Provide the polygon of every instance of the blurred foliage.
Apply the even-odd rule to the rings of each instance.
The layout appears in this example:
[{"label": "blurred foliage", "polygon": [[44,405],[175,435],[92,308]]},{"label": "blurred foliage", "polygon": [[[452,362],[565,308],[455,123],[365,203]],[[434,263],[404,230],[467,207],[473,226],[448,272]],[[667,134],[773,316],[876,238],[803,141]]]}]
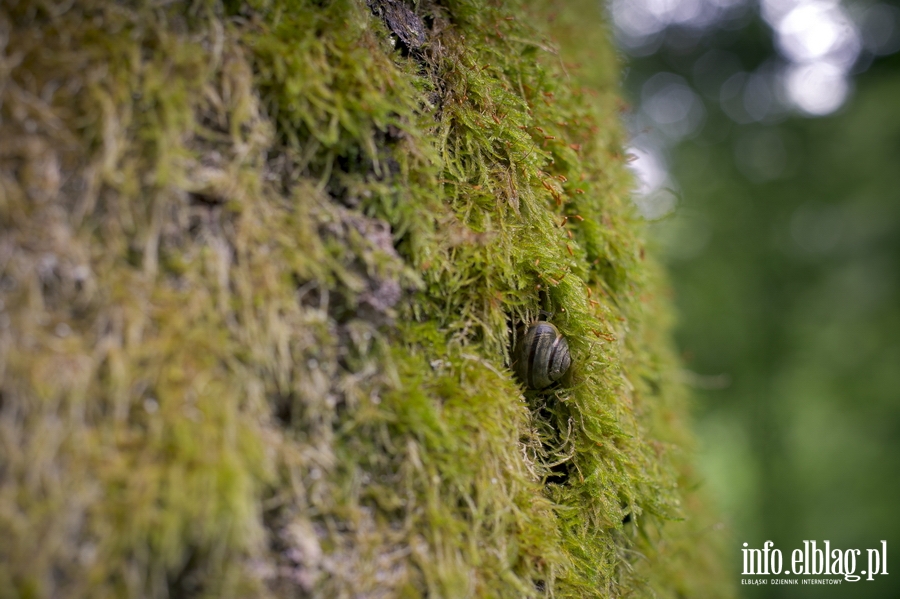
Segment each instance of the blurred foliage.
[{"label": "blurred foliage", "polygon": [[[900,111],[900,57],[862,58],[856,66],[855,90],[840,111],[822,118],[807,118],[793,113],[739,125],[725,113],[718,88],[737,68],[753,69],[777,56],[770,29],[753,11],[736,27],[693,32],[673,31],[654,53],[632,59],[627,85],[638,104],[642,83],[660,71],[680,75],[704,101],[707,119],[699,130],[670,149],[671,173],[677,182],[678,206],[673,213],[652,224],[654,237],[668,261],[680,314],[677,336],[699,403],[699,421],[708,483],[733,522],[735,541],[731,553],[733,576],[740,577],[740,542],[757,548],[770,539],[787,555],[805,540],[830,540],[833,547],[866,549],[887,540],[890,552],[900,547],[900,516],[895,509],[900,492],[900,173]],[[747,597],[888,597],[900,594],[900,578],[883,575],[872,582],[845,583],[840,587],[741,587]],[[675,43],[692,34],[691,44]]]}]

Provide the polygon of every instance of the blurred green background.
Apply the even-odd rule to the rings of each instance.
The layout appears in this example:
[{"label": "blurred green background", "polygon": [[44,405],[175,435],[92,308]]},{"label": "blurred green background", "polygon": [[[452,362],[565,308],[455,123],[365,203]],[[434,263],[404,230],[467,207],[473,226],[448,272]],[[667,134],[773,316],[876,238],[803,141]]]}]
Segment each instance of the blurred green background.
[{"label": "blurred green background", "polygon": [[742,542],[758,548],[771,539],[786,557],[805,540],[830,541],[833,547],[867,550],[888,541],[888,576],[831,587],[740,586],[744,597],[900,597],[900,355],[900,52],[900,7],[881,2],[809,0],[611,0],[608,6],[619,45],[629,65],[624,83],[632,105],[628,117],[633,139],[634,166],[641,179],[637,202],[651,224],[652,239],[669,265],[680,321],[676,336],[686,364],[685,378],[694,388],[706,483],[733,531],[733,573],[739,583]]}]

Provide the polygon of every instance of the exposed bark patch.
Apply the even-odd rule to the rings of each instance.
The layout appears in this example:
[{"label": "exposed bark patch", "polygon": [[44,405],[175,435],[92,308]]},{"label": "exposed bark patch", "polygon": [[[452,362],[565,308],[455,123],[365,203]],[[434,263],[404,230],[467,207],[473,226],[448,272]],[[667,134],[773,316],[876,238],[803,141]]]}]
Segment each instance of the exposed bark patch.
[{"label": "exposed bark patch", "polygon": [[403,3],[397,0],[371,0],[367,3],[374,14],[385,21],[390,30],[396,35],[404,48],[408,51],[418,50],[426,43],[426,29],[422,19]]}]

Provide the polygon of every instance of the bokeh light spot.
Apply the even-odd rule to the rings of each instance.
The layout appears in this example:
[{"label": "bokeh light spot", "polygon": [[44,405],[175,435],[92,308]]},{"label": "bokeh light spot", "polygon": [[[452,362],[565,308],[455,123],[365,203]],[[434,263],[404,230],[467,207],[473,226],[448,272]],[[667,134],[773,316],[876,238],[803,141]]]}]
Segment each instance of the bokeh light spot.
[{"label": "bokeh light spot", "polygon": [[877,56],[892,54],[900,49],[900,8],[884,4],[878,4],[869,8],[863,16],[861,28],[862,42],[866,50]]},{"label": "bokeh light spot", "polygon": [[838,109],[844,102],[849,94],[850,86],[846,72],[837,66],[822,62],[817,62],[809,64],[791,65],[785,72],[785,85],[789,98],[796,107],[808,114],[814,116],[823,116],[831,113]]},{"label": "bokeh light spot", "polygon": [[646,81],[642,88],[642,110],[659,129],[668,137],[674,140],[680,140],[697,132],[705,120],[706,112],[702,101],[682,77],[666,72],[655,75]]}]

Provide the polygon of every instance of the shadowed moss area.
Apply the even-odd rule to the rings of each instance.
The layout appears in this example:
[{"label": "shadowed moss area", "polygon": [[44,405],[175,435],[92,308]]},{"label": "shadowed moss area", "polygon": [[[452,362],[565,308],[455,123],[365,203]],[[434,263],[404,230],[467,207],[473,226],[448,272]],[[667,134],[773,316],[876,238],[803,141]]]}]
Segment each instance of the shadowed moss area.
[{"label": "shadowed moss area", "polygon": [[[716,561],[716,530],[692,490],[686,408],[669,348],[666,308],[628,196],[614,57],[594,24],[519,3],[354,1],[68,2],[11,0],[0,6],[0,536],[0,597],[726,597],[731,590]],[[563,383],[540,392],[524,390],[508,366],[516,328],[545,314],[567,336],[574,363]],[[593,64],[576,69],[548,36],[598,39]]]}]

